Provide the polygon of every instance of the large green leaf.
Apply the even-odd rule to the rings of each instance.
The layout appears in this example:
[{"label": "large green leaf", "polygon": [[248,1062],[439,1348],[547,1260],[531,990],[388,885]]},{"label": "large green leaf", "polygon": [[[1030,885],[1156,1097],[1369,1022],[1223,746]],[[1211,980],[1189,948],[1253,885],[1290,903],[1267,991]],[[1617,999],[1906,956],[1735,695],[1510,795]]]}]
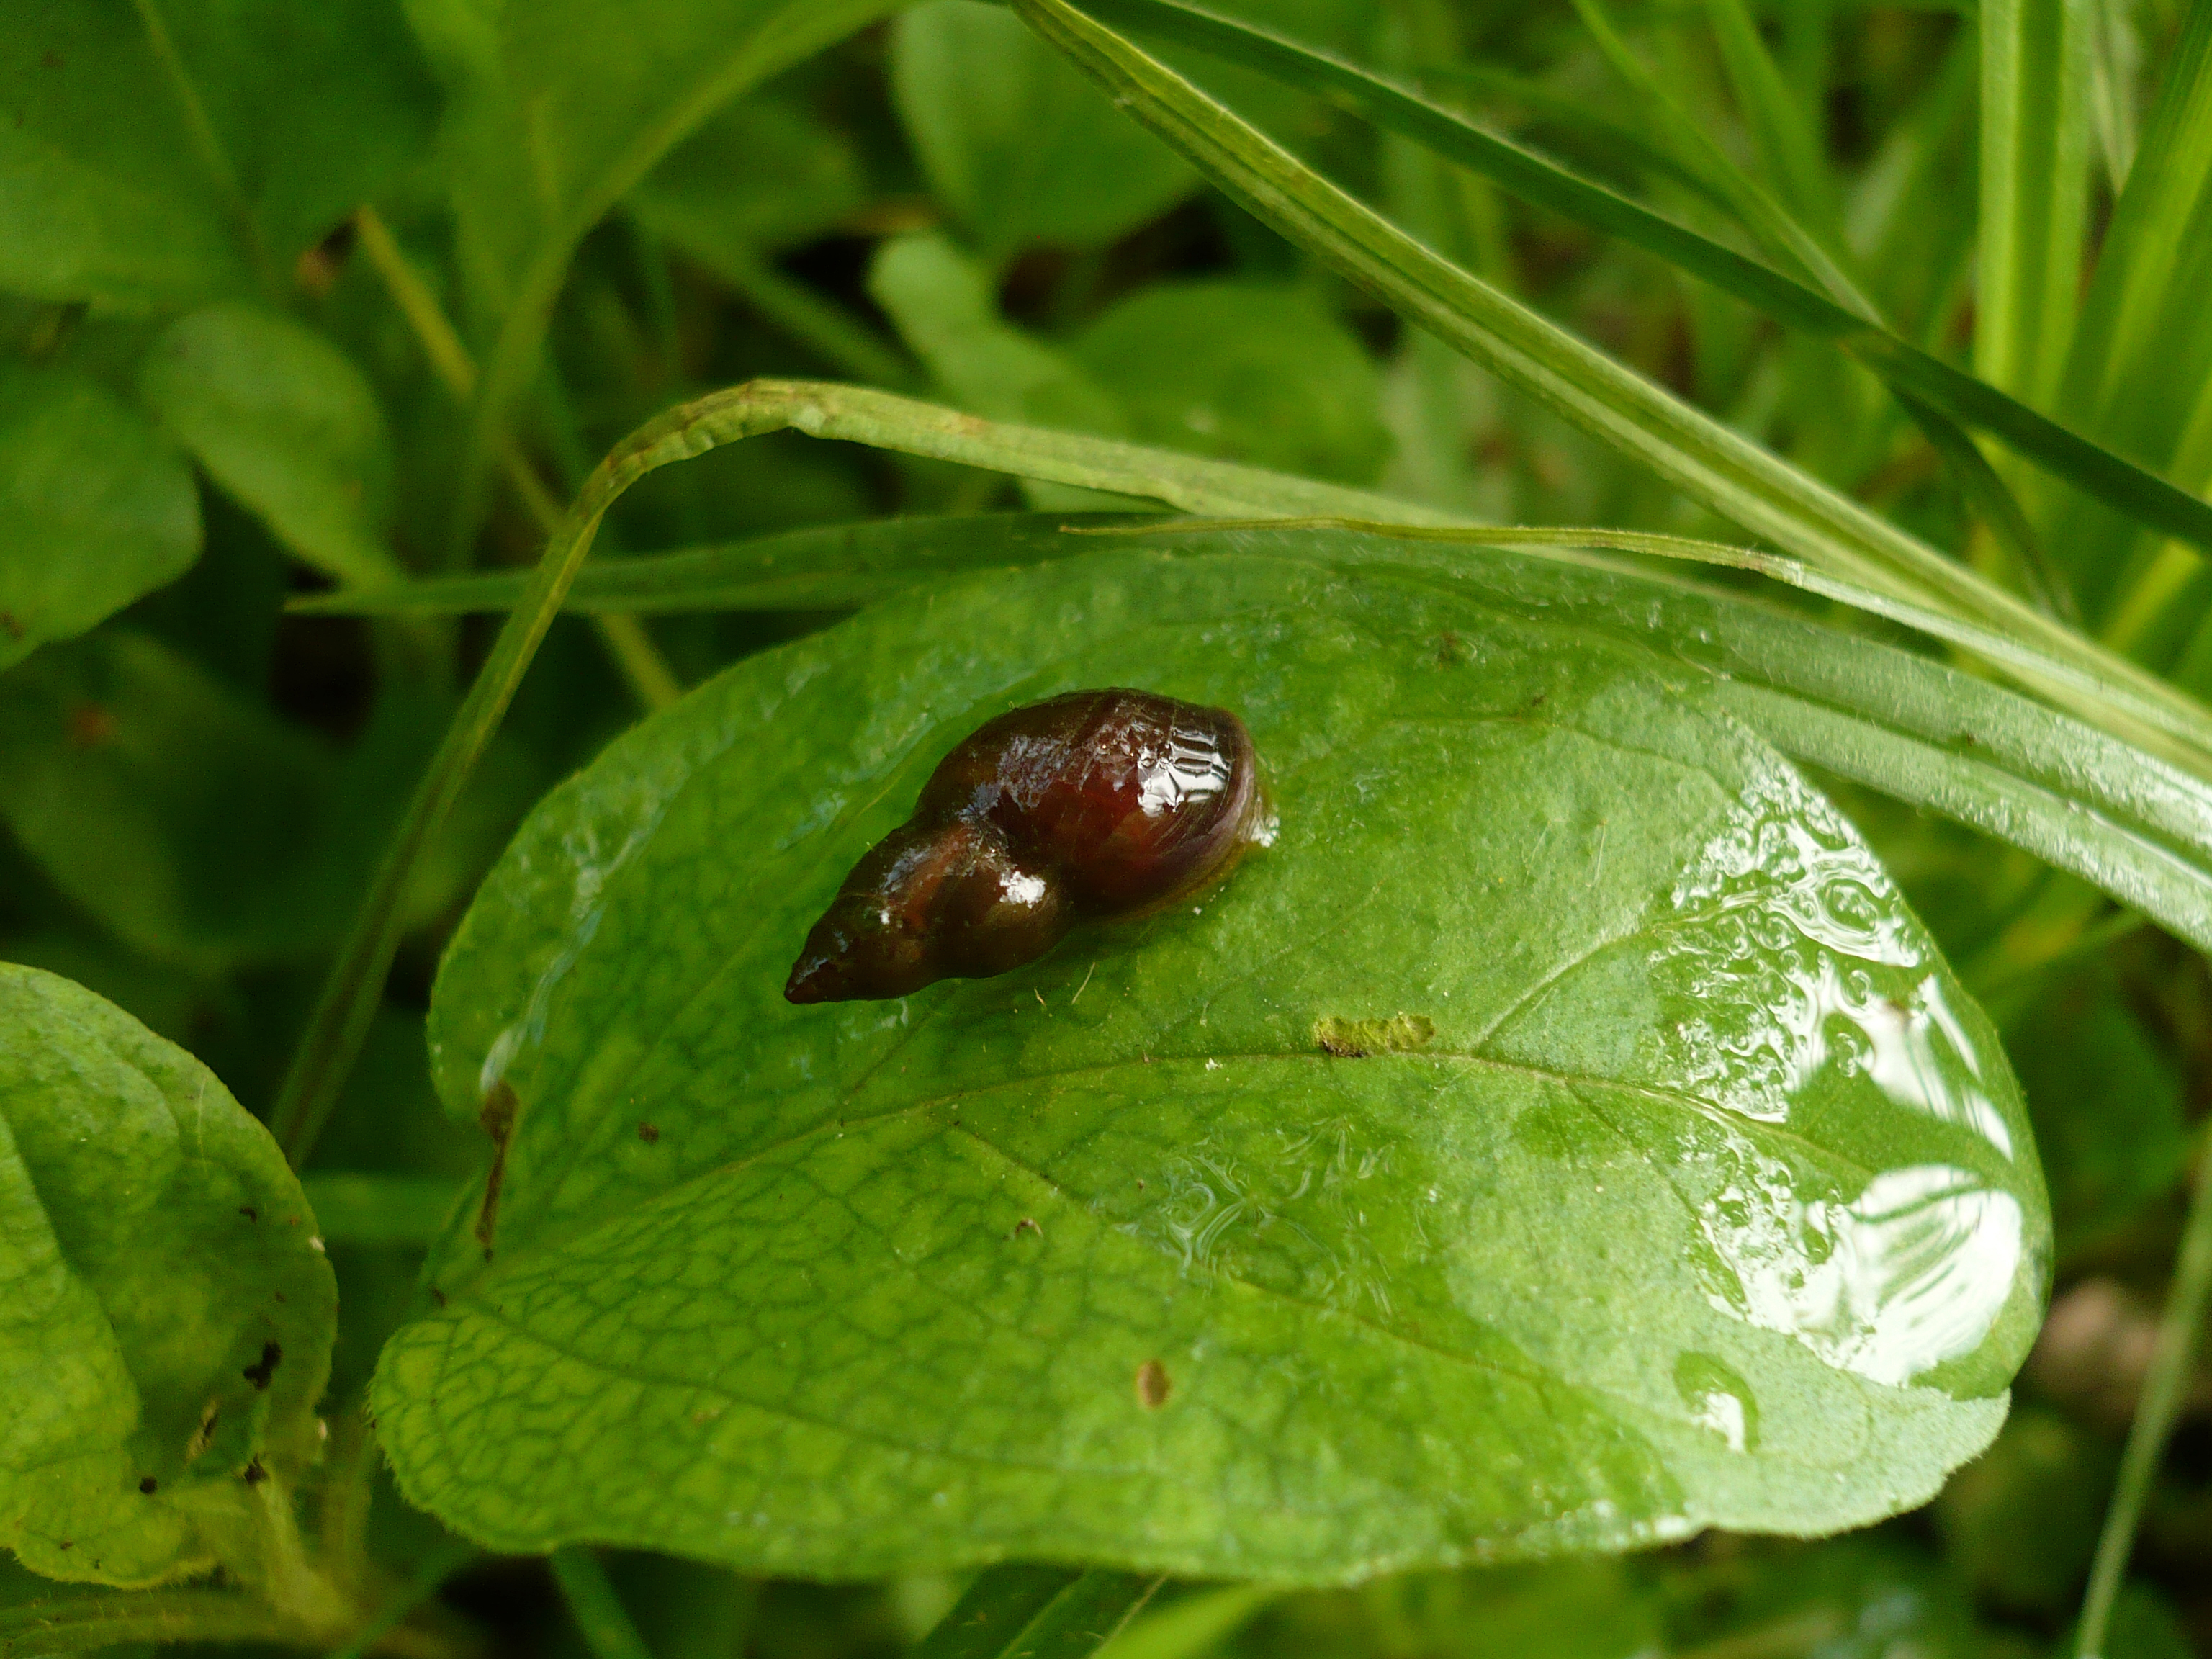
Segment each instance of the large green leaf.
[{"label": "large green leaf", "polygon": [[182,303],[255,285],[273,293],[303,247],[324,236],[418,156],[434,119],[434,87],[394,0],[301,6],[294,0],[238,0],[220,6],[164,0],[63,0],[13,9],[0,49],[0,289],[44,298],[140,308]]},{"label": "large green leaf", "polygon": [[52,883],[139,953],[203,969],[309,951],[337,930],[350,891],[329,876],[357,876],[360,862],[333,864],[335,767],[329,755],[171,648],[142,635],[112,629],[70,645],[51,647],[0,681],[0,821]]},{"label": "large green leaf", "polygon": [[264,1505],[281,1498],[319,1449],[313,1410],[329,1367],[336,1290],[302,1192],[267,1133],[198,1061],[80,986],[34,969],[0,964],[0,1279],[10,1287],[0,1354],[12,1404],[0,1422],[0,1540],[37,1571],[57,1578],[140,1584],[202,1570],[217,1559],[251,1577]]},{"label": "large green leaf", "polygon": [[[1176,560],[1122,550],[944,588],[740,665],[628,737],[538,809],[455,936],[434,999],[433,1065],[450,1109],[508,1120],[495,1206],[433,1253],[441,1310],[401,1331],[380,1365],[375,1408],[404,1490],[453,1526],[504,1548],[583,1539],[646,1544],[758,1570],[847,1575],[1018,1556],[1311,1582],[1477,1556],[1624,1547],[1710,1524],[1809,1531],[1855,1523],[1917,1501],[1990,1436],[2039,1314],[2049,1218],[2018,1097],[1990,1032],[1851,829],[1763,744],[1708,703],[1697,670],[1407,574],[1227,553]],[[1028,970],[894,1002],[794,1011],[779,996],[787,958],[854,857],[899,818],[935,759],[988,714],[1068,686],[1117,682],[1231,705],[1248,719],[1267,767],[1280,832],[1214,896],[1166,917],[1086,935]],[[1323,1052],[1347,1027],[1365,1058]]]},{"label": "large green leaf", "polygon": [[1108,242],[1164,210],[1196,183],[1188,162],[1119,116],[1103,96],[1004,9],[967,0],[929,0],[904,12],[894,26],[890,83],[899,112],[933,190],[981,247],[995,258],[1039,241],[1087,247]]},{"label": "large green leaf", "polygon": [[143,368],[140,394],[158,419],[227,491],[264,520],[276,538],[307,562],[349,583],[372,584],[398,576],[398,567],[383,538],[393,466],[387,429],[375,392],[360,370],[325,337],[284,317],[244,303],[223,303],[181,317],[157,338]]},{"label": "large green leaf", "polygon": [[66,371],[0,366],[0,669],[15,662],[45,642],[70,637],[183,572],[200,552],[201,528],[198,497],[188,470],[142,419],[94,381]]},{"label": "large green leaf", "polygon": [[799,99],[759,94],[742,100],[702,127],[667,156],[630,195],[629,205],[656,232],[714,265],[726,266],[823,234],[861,207],[866,198],[860,159],[851,139],[818,118]]}]

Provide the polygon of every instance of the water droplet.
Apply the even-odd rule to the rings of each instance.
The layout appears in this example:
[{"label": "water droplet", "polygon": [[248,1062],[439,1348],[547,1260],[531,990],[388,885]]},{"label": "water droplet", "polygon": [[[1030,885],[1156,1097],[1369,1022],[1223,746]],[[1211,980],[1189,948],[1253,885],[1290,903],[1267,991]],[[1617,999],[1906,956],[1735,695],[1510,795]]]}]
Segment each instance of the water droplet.
[{"label": "water droplet", "polygon": [[1751,1388],[1738,1373],[1712,1355],[1687,1351],[1679,1357],[1674,1370],[1674,1382],[1695,1424],[1721,1436],[1731,1451],[1741,1453],[1757,1450],[1759,1443],[1759,1412]]},{"label": "water droplet", "polygon": [[1942,1164],[1911,1165],[1876,1174],[1850,1203],[1799,1197],[1790,1167],[1732,1137],[1732,1178],[1700,1208],[1699,1226],[1726,1273],[1708,1293],[1712,1304],[1754,1325],[1793,1336],[1832,1364],[1885,1384],[1901,1385],[1978,1346],[2010,1296],[2023,1256],[2023,1212],[2018,1200],[1961,1170]]}]

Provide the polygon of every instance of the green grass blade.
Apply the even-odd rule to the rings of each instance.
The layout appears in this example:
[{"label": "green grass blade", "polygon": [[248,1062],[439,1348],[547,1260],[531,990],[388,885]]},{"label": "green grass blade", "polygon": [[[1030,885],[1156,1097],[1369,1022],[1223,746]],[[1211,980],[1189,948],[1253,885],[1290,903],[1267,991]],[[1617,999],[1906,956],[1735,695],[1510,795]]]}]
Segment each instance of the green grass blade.
[{"label": "green grass blade", "polygon": [[2200,1144],[2196,1177],[2179,1260],[2122,1462],[2120,1476],[2099,1543],[2075,1646],[2076,1659],[2103,1659],[2106,1635],[2133,1544],[2165,1448],[2187,1395],[2191,1361],[2201,1338],[2208,1301],[2212,1299],[2212,1158]]},{"label": "green grass blade", "polygon": [[2090,15],[2082,0],[1982,0],[1980,26],[1983,100],[1979,280],[1975,331],[1975,365],[1980,378],[2041,408],[2051,401],[2074,322],[2087,220],[2089,149]]},{"label": "green grass blade", "polygon": [[[2212,4],[2192,7],[2165,66],[2164,83],[2102,246],[2070,351],[2059,412],[2107,445],[2163,469],[2185,486],[2201,487],[2212,478],[2212,310],[2203,301],[2212,288]],[[2171,547],[2131,560],[2124,581],[2094,589],[2111,639],[2139,637],[2173,603],[2173,590],[2199,561],[2188,549]],[[2083,502],[2069,502],[2051,526],[2054,543],[2068,550],[2078,571],[2117,570],[2139,545],[2135,526]]]},{"label": "green grass blade", "polygon": [[1875,320],[1875,310],[1831,251],[1800,223],[1760,183],[1745,173],[1671,96],[1619,33],[1600,0],[1573,0],[1584,25],[1614,70],[1629,87],[1679,157],[1704,177],[1747,230],[1784,267],[1810,282],[1863,320]]},{"label": "green grass blade", "polygon": [[1159,1577],[1097,1569],[1079,1570],[1013,1564],[987,1570],[915,1651],[914,1659],[1083,1659],[1106,1645],[1147,1602],[1162,1581]]},{"label": "green grass blade", "polygon": [[1739,109],[1755,137],[1766,173],[1789,210],[1821,237],[1832,242],[1837,231],[1835,196],[1818,138],[1763,40],[1745,0],[1707,0],[1705,8]]},{"label": "green grass blade", "polygon": [[593,1659],[653,1659],[649,1650],[594,1553],[586,1547],[571,1546],[551,1552],[547,1563],[574,1621]]},{"label": "green grass blade", "polygon": [[1368,118],[1485,176],[1513,195],[1606,235],[1618,236],[1788,325],[1832,341],[1901,392],[1917,396],[1965,426],[1988,431],[2027,459],[2137,521],[2200,547],[2212,550],[2212,505],[1882,328],[1814,288],[1734,250],[1370,71],[1263,29],[1179,0],[1092,0],[1091,14],[1252,69],[1310,92],[1347,102]]},{"label": "green grass blade", "polygon": [[[580,571],[563,605],[568,611],[588,614],[684,614],[708,611],[825,611],[855,607],[921,583],[978,568],[1022,566],[1084,550],[1090,544],[1069,541],[1062,528],[1151,521],[1151,514],[996,514],[917,517],[809,527],[726,544],[592,562]],[[422,580],[395,587],[345,590],[292,600],[287,609],[308,615],[444,616],[506,611],[516,606],[527,586],[528,572],[513,572]]]},{"label": "green grass blade", "polygon": [[2169,374],[2175,326],[2203,313],[2203,249],[2212,224],[2212,5],[2200,0],[2191,9],[2165,70],[2165,82],[2125,189],[2116,203],[2069,356],[2063,398],[2067,414],[2087,430],[2101,432],[2147,386],[2161,389]]},{"label": "green grass blade", "polygon": [[2212,733],[2212,720],[2190,699],[2049,619],[1416,242],[1127,40],[1060,0],[1016,0],[1023,15],[1149,125],[1198,163],[1220,188],[1407,318],[1710,507],[1826,573],[1983,622],[2063,660],[2094,664],[2100,676],[2137,685],[2199,732]]}]

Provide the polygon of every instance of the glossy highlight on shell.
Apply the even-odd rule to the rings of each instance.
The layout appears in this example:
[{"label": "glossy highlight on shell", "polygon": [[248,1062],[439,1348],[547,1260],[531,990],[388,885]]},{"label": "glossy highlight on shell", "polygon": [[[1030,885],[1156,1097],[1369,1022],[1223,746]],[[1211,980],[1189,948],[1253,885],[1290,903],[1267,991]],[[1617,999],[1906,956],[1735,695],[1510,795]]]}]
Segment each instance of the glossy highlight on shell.
[{"label": "glossy highlight on shell", "polygon": [[792,1003],[897,998],[944,978],[996,975],[1041,957],[1079,921],[1141,915],[1219,880],[1261,833],[1268,816],[1252,739],[1236,714],[1139,690],[1113,689],[1069,693],[1000,714],[975,731],[941,762],[922,789],[912,816],[860,859],[808,936],[784,990]]}]

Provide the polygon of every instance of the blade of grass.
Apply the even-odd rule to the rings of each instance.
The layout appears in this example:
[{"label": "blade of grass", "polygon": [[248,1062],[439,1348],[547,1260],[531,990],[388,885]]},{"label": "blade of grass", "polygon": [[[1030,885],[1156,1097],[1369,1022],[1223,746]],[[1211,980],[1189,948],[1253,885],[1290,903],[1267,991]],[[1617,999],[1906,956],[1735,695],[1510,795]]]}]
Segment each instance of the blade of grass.
[{"label": "blade of grass", "polygon": [[1830,246],[1838,231],[1836,200],[1819,143],[1761,37],[1744,0],[1706,0],[1705,9],[1741,112],[1755,137],[1766,171],[1792,214]]},{"label": "blade of grass", "polygon": [[1983,0],[1979,9],[1982,76],[1981,204],[1974,358],[1979,378],[2040,408],[2054,398],[2074,322],[2087,224],[2089,120],[2090,15],[2085,0]]},{"label": "blade of grass", "polygon": [[[1889,326],[1877,307],[1847,270],[1834,236],[1834,210],[1812,136],[1800,118],[1742,0],[1706,0],[1735,95],[1759,134],[1771,172],[1819,230],[1810,229],[1738,166],[1666,92],[1620,39],[1598,0],[1576,0],[1584,19],[1618,72],[1632,81],[1689,166],[1698,170],[1772,258],[1825,290],[1836,303],[1879,329]],[[2031,600],[2046,613],[2072,623],[2080,620],[2070,584],[2050,556],[2017,500],[1965,430],[1923,397],[1893,385],[1893,394],[1936,449],[1972,512],[2008,555]]]},{"label": "blade of grass", "polygon": [[[2166,62],[2163,86],[2106,233],[2070,351],[2060,406],[2069,420],[2110,445],[2160,465],[2185,485],[2202,486],[2212,475],[2212,317],[2202,298],[2212,287],[2212,3],[2193,4]],[[2150,630],[2202,563],[2196,550],[2171,544],[2139,560],[2102,609],[2107,639],[2127,645]],[[2078,568],[2116,566],[2138,541],[2134,527],[2085,503],[2069,502],[2052,528],[2056,540],[2073,552]]]},{"label": "blade of grass", "polygon": [[[1070,523],[1115,523],[1134,515],[998,513],[917,517],[807,527],[732,543],[589,564],[580,572],[564,604],[572,612],[684,614],[706,611],[823,611],[857,607],[906,587],[975,569],[1037,563],[1077,550],[1060,532]],[[513,572],[429,580],[390,587],[298,596],[286,604],[291,612],[328,615],[428,616],[505,611],[514,608],[526,584],[526,573]]]},{"label": "blade of grass", "polygon": [[2141,43],[2136,33],[2130,0],[2093,0],[2093,55],[2090,100],[2100,155],[2104,160],[2109,188],[2116,198],[2124,191],[2138,144],[2132,84],[2140,65]]},{"label": "blade of grass", "polygon": [[1012,1564],[987,1570],[915,1650],[914,1659],[1085,1659],[1110,1641],[1145,1605],[1163,1582],[1160,1577],[1097,1569],[1079,1570]]},{"label": "blade of grass", "polygon": [[2147,1500],[2169,1436],[2179,1415],[2212,1289],[2212,1152],[2199,1137],[2195,1182],[2177,1266],[2123,1458],[2119,1478],[2100,1535],[2076,1641],[2076,1659],[2102,1659],[2111,1617]]},{"label": "blade of grass", "polygon": [[[478,380],[476,364],[430,290],[412,269],[380,216],[366,204],[356,212],[355,223],[363,250],[405,317],[439,380],[457,402],[466,407],[474,396]],[[641,705],[648,712],[673,703],[682,696],[682,687],[641,625],[632,617],[603,617],[593,618],[603,643]],[[544,532],[550,534],[560,520],[560,509],[517,445],[507,438],[500,448],[502,467],[523,505]]]},{"label": "blade of grass", "polygon": [[836,369],[861,381],[905,391],[918,386],[923,379],[910,359],[858,317],[781,271],[767,258],[731,246],[718,246],[712,253],[698,249],[687,250],[687,257],[698,261],[722,280],[765,319],[816,353]]},{"label": "blade of grass", "polygon": [[1014,0],[1031,25],[1245,206],[1400,313],[1698,501],[1829,574],[1980,620],[2060,659],[2095,665],[2097,672],[2169,708],[2200,735],[2212,732],[2212,717],[2173,688],[2098,647],[1844,497],[1417,243],[1155,59],[1063,0]]},{"label": "blade of grass", "polygon": [[1603,56],[1646,111],[1650,123],[1684,164],[1700,174],[1746,229],[1794,275],[1809,281],[1862,320],[1873,320],[1875,309],[1840,264],[1837,255],[1789,213],[1762,185],[1742,170],[1674,100],[1620,35],[1600,0],[1574,0],[1576,9]]},{"label": "blade of grass", "polygon": [[1990,432],[2024,458],[2140,522],[2200,547],[2212,550],[2212,506],[1865,319],[1824,293],[1677,222],[1369,71],[1279,35],[1181,0],[1091,0],[1088,11],[1351,105],[1367,118],[1482,174],[1517,197],[1605,234],[1618,236],[1784,324],[1833,342],[1899,392],[1916,394],[1959,423]]},{"label": "blade of grass", "polygon": [[594,1659],[653,1659],[630,1615],[622,1603],[595,1553],[586,1547],[569,1546],[551,1552],[547,1562],[570,1613]]}]

